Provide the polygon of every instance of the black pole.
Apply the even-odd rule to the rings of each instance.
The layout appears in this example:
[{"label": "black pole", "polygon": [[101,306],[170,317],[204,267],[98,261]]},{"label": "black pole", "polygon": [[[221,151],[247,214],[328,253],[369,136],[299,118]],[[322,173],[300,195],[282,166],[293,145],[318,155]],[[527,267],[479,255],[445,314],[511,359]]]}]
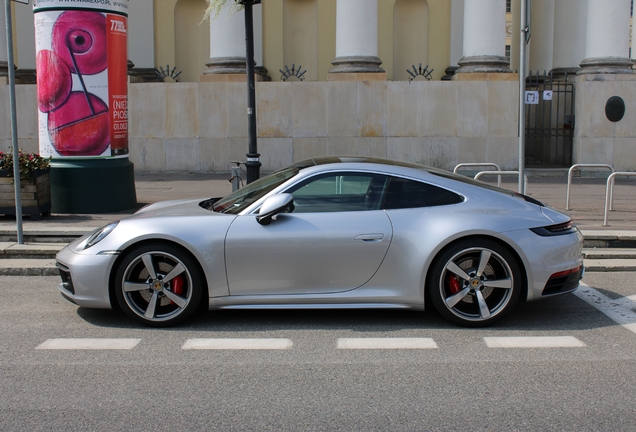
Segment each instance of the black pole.
[{"label": "black pole", "polygon": [[247,110],[248,116],[249,143],[246,166],[246,176],[248,184],[260,177],[260,170],[261,164],[259,160],[260,155],[257,150],[257,134],[256,111],[255,82],[254,59],[253,11],[253,5],[259,3],[261,0],[240,0],[244,7],[245,19],[246,51],[246,64],[248,95],[248,106]]}]

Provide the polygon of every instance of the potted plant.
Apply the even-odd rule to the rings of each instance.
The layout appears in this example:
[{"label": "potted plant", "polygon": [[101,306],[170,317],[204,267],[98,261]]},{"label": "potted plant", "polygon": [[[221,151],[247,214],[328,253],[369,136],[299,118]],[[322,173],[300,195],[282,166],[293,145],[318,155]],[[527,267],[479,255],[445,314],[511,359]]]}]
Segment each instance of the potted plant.
[{"label": "potted plant", "polygon": [[[44,158],[35,153],[24,153],[20,150],[18,160],[19,166],[22,213],[30,215],[32,220],[39,220],[41,214],[50,215],[51,205],[50,182],[50,158]],[[13,158],[13,154],[0,152],[0,214],[16,214]]]}]

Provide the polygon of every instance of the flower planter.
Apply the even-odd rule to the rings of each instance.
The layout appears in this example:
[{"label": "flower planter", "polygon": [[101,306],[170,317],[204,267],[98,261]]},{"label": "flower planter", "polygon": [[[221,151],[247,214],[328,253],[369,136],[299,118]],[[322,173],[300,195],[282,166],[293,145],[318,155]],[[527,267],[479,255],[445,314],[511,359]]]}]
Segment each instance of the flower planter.
[{"label": "flower planter", "polygon": [[[43,170],[37,170],[32,172],[29,178],[20,180],[21,194],[22,213],[30,215],[31,220],[39,220],[41,215],[50,216],[51,206],[50,177],[50,168]],[[16,215],[15,198],[15,188],[13,175],[13,171],[0,170],[0,214],[11,215]]]}]

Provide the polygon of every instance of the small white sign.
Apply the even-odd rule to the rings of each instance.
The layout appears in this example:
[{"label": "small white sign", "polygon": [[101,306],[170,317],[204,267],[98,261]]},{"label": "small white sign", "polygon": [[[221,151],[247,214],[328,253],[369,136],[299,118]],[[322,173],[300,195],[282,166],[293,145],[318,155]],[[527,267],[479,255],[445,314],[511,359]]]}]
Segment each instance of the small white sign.
[{"label": "small white sign", "polygon": [[543,93],[543,100],[552,100],[553,98],[553,91],[551,90],[544,90]]},{"label": "small white sign", "polygon": [[539,102],[539,92],[537,91],[526,91],[525,94],[525,104],[538,104]]}]

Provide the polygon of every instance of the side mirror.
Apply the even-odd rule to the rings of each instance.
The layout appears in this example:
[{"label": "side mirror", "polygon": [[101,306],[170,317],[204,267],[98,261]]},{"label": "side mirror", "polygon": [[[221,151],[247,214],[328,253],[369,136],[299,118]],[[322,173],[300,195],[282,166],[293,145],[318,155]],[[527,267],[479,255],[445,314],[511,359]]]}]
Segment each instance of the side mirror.
[{"label": "side mirror", "polygon": [[280,213],[293,211],[294,207],[292,194],[283,193],[283,194],[274,195],[266,199],[262,205],[256,218],[257,222],[262,225],[269,225],[274,217],[275,216]]}]

